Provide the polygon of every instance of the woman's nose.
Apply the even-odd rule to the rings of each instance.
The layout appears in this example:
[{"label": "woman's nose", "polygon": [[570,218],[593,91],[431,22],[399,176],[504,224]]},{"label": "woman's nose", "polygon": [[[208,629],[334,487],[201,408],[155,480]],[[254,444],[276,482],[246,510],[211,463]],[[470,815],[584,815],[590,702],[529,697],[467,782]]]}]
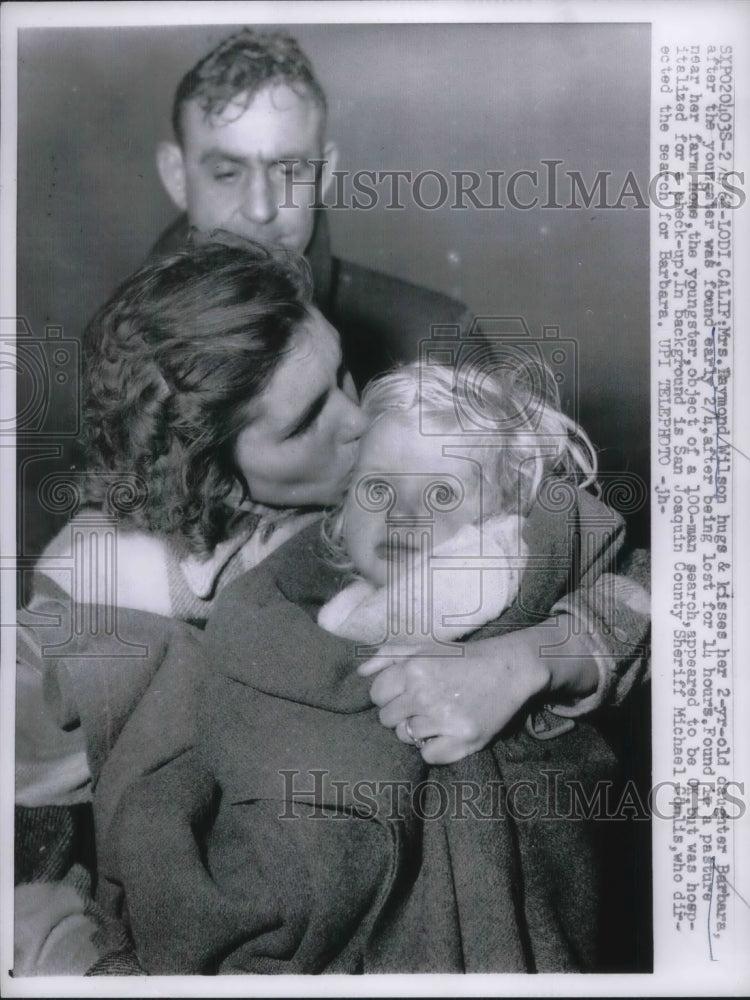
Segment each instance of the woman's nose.
[{"label": "woman's nose", "polygon": [[357,403],[352,400],[344,393],[342,393],[343,407],[341,426],[346,441],[356,440],[359,439],[367,428],[368,424],[368,420]]}]

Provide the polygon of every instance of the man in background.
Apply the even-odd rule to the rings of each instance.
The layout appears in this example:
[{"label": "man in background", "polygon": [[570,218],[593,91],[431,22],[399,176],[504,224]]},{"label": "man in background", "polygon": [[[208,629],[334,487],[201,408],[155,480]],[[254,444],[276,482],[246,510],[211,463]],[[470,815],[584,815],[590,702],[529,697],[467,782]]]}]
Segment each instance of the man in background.
[{"label": "man in background", "polygon": [[444,295],[332,256],[324,200],[333,182],[338,159],[337,144],[326,137],[327,101],[310,62],[294,39],[282,33],[260,33],[246,28],[219,44],[182,79],[175,94],[172,117],[174,140],[159,144],[156,163],[165,189],[182,214],[162,235],[153,250],[158,253],[174,249],[187,239],[191,225],[204,233],[221,228],[239,236],[303,253],[312,267],[315,303],[341,334],[346,362],[360,389],[370,378],[401,362],[417,358],[419,341],[430,337],[431,325],[463,323],[467,319],[465,305]]}]

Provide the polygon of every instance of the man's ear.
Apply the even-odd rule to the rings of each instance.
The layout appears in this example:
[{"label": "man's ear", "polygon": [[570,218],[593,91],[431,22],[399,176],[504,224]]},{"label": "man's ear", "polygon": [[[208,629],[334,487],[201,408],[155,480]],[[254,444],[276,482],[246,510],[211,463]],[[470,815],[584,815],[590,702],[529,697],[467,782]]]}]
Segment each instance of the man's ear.
[{"label": "man's ear", "polygon": [[163,141],[158,144],[156,155],[156,162],[159,175],[165,189],[176,206],[183,211],[187,210],[186,175],[182,150],[177,143],[169,141]]},{"label": "man's ear", "polygon": [[332,141],[325,144],[323,152],[323,158],[325,162],[322,169],[321,184],[321,194],[324,199],[334,179],[333,174],[337,167],[339,158],[339,150],[337,144]]}]

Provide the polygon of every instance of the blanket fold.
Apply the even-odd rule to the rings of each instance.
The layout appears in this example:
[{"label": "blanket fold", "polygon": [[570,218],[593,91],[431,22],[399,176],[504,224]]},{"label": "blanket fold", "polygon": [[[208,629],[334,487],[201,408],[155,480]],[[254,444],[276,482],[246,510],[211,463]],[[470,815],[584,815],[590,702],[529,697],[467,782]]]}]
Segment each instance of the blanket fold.
[{"label": "blanket fold", "polygon": [[[340,574],[323,564],[317,526],[302,533],[224,591],[206,628],[199,695],[174,694],[186,670],[162,679],[159,690],[196,706],[192,749],[188,731],[173,759],[165,757],[125,788],[110,774],[119,746],[103,770],[96,795],[117,800],[103,840],[102,866],[113,902],[128,916],[141,962],[149,972],[509,972],[596,968],[598,911],[597,858],[588,824],[555,809],[542,821],[542,809],[516,811],[518,785],[537,794],[546,764],[565,774],[572,769],[585,788],[613,775],[614,759],[598,733],[586,723],[553,740],[539,743],[520,727],[480,753],[449,767],[428,767],[415,747],[401,743],[382,727],[369,699],[369,682],[356,674],[355,643],[323,631],[315,622],[320,609],[340,587]],[[497,627],[511,629],[539,618],[569,585],[571,539],[568,518],[544,513],[536,551],[552,537],[558,557],[544,563],[531,546],[530,577]],[[139,719],[148,691],[118,742],[144,731]],[[173,727],[180,713],[163,705]]]},{"label": "blanket fold", "polygon": [[[597,968],[601,856],[589,824],[564,814],[521,816],[514,809],[517,786],[539,788],[547,767],[575,777],[586,791],[613,777],[614,759],[596,729],[579,721],[573,731],[541,744],[519,728],[456,766],[427,768],[416,748],[402,744],[381,725],[369,698],[369,682],[356,675],[355,643],[323,631],[316,623],[319,610],[341,589],[341,574],[322,563],[317,525],[305,530],[222,592],[205,636],[187,626],[141,612],[124,613],[122,635],[146,648],[146,655],[115,657],[111,647],[93,642],[46,668],[46,682],[62,723],[83,728],[95,787],[93,802],[97,834],[100,905],[130,928],[142,968],[149,973],[284,972],[418,972],[553,971]],[[617,522],[600,518],[595,545],[581,543],[578,508],[561,512],[539,509],[523,528],[529,558],[515,599],[498,620],[477,630],[477,638],[543,621],[559,597],[609,566],[621,540]]]}]

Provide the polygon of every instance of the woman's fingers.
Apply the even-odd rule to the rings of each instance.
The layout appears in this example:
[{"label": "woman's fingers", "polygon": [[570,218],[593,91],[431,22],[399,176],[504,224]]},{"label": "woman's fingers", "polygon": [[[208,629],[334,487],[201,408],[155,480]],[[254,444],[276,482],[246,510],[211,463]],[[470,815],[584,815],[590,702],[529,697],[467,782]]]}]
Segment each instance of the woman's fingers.
[{"label": "woman's fingers", "polygon": [[463,658],[436,656],[426,649],[382,647],[378,654],[359,669],[361,674],[373,676],[371,698],[380,710],[382,725],[396,730],[401,741],[415,743],[406,727],[407,719],[414,738],[427,741],[420,749],[425,761],[432,764],[453,763],[487,745],[530,701],[549,689],[551,674],[548,666],[539,655],[539,638],[531,628],[510,635],[481,640],[466,644]]},{"label": "woman's fingers", "polygon": [[386,702],[380,709],[379,716],[381,724],[388,728],[395,728],[400,723],[404,723],[415,714],[413,703],[411,699],[408,695],[402,694]]},{"label": "woman's fingers", "polygon": [[395,734],[400,741],[408,745],[415,745],[414,738],[411,732],[407,728],[405,719],[396,725],[395,730]]},{"label": "woman's fingers", "polygon": [[[453,763],[480,749],[486,742],[481,730],[453,696],[447,697],[446,690],[452,694],[455,689],[453,682],[448,686],[438,683],[440,671],[434,676],[421,660],[413,661],[402,658],[382,668],[373,681],[371,688],[372,701],[379,707],[379,718],[382,725],[395,731],[396,736],[401,742],[419,749],[425,762],[432,764],[448,764]],[[448,664],[450,671],[455,669],[455,664]]]},{"label": "woman's fingers", "polygon": [[468,741],[452,735],[437,735],[434,727],[429,721],[419,716],[413,716],[406,720],[399,722],[395,728],[395,734],[402,743],[413,746],[419,750],[426,763],[440,765],[454,763],[482,748],[473,741]]},{"label": "woman's fingers", "polygon": [[356,672],[361,676],[371,676],[394,664],[403,663],[414,654],[414,646],[408,647],[385,644],[380,648],[379,652],[359,665]]},{"label": "woman's fingers", "polygon": [[393,657],[389,655],[379,653],[360,664],[357,668],[357,673],[363,677],[371,676],[377,673],[393,663]]},{"label": "woman's fingers", "polygon": [[402,742],[416,747],[421,750],[434,738],[438,735],[436,727],[428,718],[414,715],[397,723],[395,730],[398,739]]},{"label": "woman's fingers", "polygon": [[[396,663],[382,669],[375,678],[370,689],[370,696],[374,704],[382,708],[405,694],[406,688],[406,679],[402,667]],[[398,717],[393,724],[399,721]]]},{"label": "woman's fingers", "polygon": [[433,725],[452,707],[451,700],[445,697],[442,687],[434,676],[434,664],[432,670],[423,658],[410,659],[398,658],[378,673],[371,686],[370,693],[373,703],[381,709],[380,716],[383,725],[393,728],[400,722],[412,716],[431,716]]},{"label": "woman's fingers", "polygon": [[469,744],[462,740],[449,736],[439,736],[428,739],[420,751],[425,763],[439,765],[455,763],[472,753],[476,752],[482,747]]}]

